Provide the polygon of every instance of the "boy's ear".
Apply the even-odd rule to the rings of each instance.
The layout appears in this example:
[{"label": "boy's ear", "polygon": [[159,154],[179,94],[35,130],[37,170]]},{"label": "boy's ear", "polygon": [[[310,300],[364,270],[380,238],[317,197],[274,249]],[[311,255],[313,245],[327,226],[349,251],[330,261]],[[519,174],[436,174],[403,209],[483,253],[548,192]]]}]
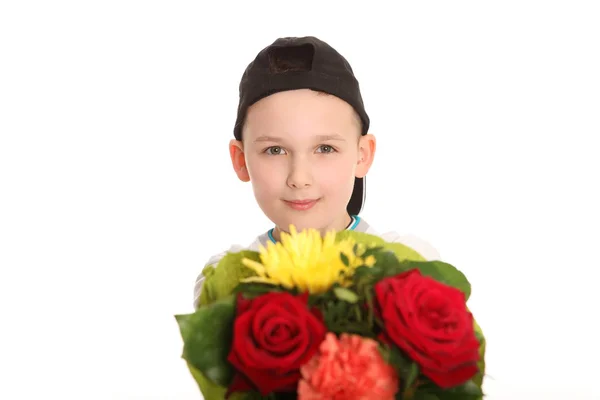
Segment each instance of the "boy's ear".
[{"label": "boy's ear", "polygon": [[375,136],[371,134],[368,134],[361,137],[359,141],[358,156],[358,161],[355,175],[358,178],[362,178],[366,176],[373,162],[376,150],[376,141]]},{"label": "boy's ear", "polygon": [[236,174],[241,181],[246,182],[250,181],[249,174],[246,165],[244,152],[243,147],[243,142],[233,139],[229,143],[229,149],[232,165]]}]

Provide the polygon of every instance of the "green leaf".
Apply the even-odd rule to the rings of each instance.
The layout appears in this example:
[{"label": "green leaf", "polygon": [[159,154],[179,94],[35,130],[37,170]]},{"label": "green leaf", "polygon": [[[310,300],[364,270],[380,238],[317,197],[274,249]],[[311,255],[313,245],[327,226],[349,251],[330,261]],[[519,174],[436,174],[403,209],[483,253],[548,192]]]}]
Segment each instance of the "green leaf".
[{"label": "green leaf", "polygon": [[397,274],[407,270],[407,267],[402,264],[398,259],[395,253],[389,250],[383,249],[373,254],[376,261],[374,266],[379,275],[383,277]]},{"label": "green leaf", "polygon": [[427,260],[416,251],[408,246],[401,243],[392,242],[394,243],[385,243],[384,248],[389,251],[392,251],[400,261],[404,260],[425,261]]},{"label": "green leaf", "polygon": [[260,262],[260,257],[257,251],[244,250],[239,252],[229,253],[224,256],[216,266],[208,266],[202,271],[206,279],[202,287],[199,302],[199,306],[206,305],[230,295],[238,285],[242,279],[257,275],[254,271],[244,265],[241,261],[245,258]]},{"label": "green leaf", "polygon": [[365,251],[361,256],[361,257],[366,258],[379,252],[383,250],[385,250],[383,246],[375,246],[377,247],[373,247],[366,250]]},{"label": "green leaf", "polygon": [[336,241],[340,241],[350,237],[358,243],[362,243],[368,247],[379,247],[394,252],[400,260],[408,259],[417,260],[426,260],[417,252],[408,246],[398,242],[387,242],[379,236],[356,231],[345,230],[337,233],[336,236]]},{"label": "green leaf", "polygon": [[408,373],[404,381],[405,383],[405,387],[409,388],[412,387],[412,386],[416,379],[419,375],[420,369],[418,365],[414,362],[412,362],[409,368]]},{"label": "green leaf", "polygon": [[[234,374],[233,368],[227,360],[233,333],[233,323],[235,312],[235,298],[231,296],[228,298],[219,300],[207,306],[200,307],[192,314],[175,316],[180,328],[180,332],[184,343],[182,358],[201,373],[207,379],[213,383],[222,386],[228,385]],[[200,386],[200,383],[195,375],[194,377]],[[191,371],[193,376],[195,371]]]},{"label": "green leaf", "polygon": [[412,400],[441,400],[437,395],[430,393],[425,392],[421,392],[417,391],[412,398]]},{"label": "green leaf", "polygon": [[365,287],[369,287],[387,276],[395,275],[405,271],[406,267],[401,264],[393,253],[387,250],[381,250],[372,254],[376,261],[372,267],[364,266],[359,267],[355,270],[354,279],[355,284],[360,291],[364,290]]},{"label": "green leaf", "polygon": [[457,394],[461,394],[471,396],[477,396],[475,397],[483,396],[484,394],[482,390],[476,383],[471,380],[466,382],[466,383],[455,388],[454,390]]},{"label": "green leaf", "polygon": [[340,253],[340,255],[341,259],[345,266],[349,266],[349,260],[345,253]]},{"label": "green leaf", "polygon": [[249,282],[244,282],[246,283],[241,283],[233,290],[233,294],[243,293],[245,298],[251,299],[268,293],[279,292],[295,292],[295,290],[288,290],[280,286],[265,283]]},{"label": "green leaf", "polygon": [[358,301],[358,295],[352,291],[348,289],[341,287],[335,287],[333,290],[335,294],[338,299],[349,303],[354,304]]},{"label": "green leaf", "polygon": [[[228,400],[266,400],[275,399],[275,397],[271,395],[266,396],[262,396],[259,392],[253,391],[249,391],[247,392],[237,392],[233,393],[229,396]],[[209,400],[212,398],[205,397],[205,399]],[[224,397],[220,397],[219,399],[224,399]]]},{"label": "green leaf", "polygon": [[393,367],[395,368],[402,382],[404,387],[410,387],[415,380],[419,375],[419,369],[417,364],[415,363],[397,347],[393,345],[382,344],[380,347],[384,360]]},{"label": "green leaf", "polygon": [[404,260],[403,265],[409,269],[418,269],[422,275],[430,277],[445,284],[458,289],[464,293],[466,302],[470,296],[471,292],[471,286],[465,275],[452,265],[441,261],[416,261]]},{"label": "green leaf", "polygon": [[480,387],[482,387],[483,383],[483,379],[485,375],[486,364],[485,362],[486,344],[486,340],[481,328],[478,323],[474,319],[474,328],[476,336],[480,342],[479,353],[480,359],[478,363],[479,372],[477,374],[473,379],[474,383]]},{"label": "green leaf", "polygon": [[480,343],[484,341],[485,339],[483,335],[483,334],[480,329],[475,329],[474,332],[477,339]]},{"label": "green leaf", "polygon": [[372,337],[375,335],[372,330],[365,313],[366,311],[360,301],[353,303],[338,298],[338,292],[343,297],[349,297],[349,300],[354,300],[350,297],[357,296],[352,291],[339,287],[334,287],[333,290],[321,294],[309,296],[309,308],[315,307],[319,309],[323,316],[325,325],[327,326],[328,331],[338,334],[343,332],[356,334],[367,337]]},{"label": "green leaf", "polygon": [[340,241],[350,237],[358,243],[362,243],[368,247],[379,247],[393,252],[399,260],[409,259],[419,261],[426,259],[413,249],[401,243],[393,242],[387,242],[378,236],[356,231],[345,230],[337,233],[336,236],[336,241]]},{"label": "green leaf", "polygon": [[204,399],[224,399],[227,390],[226,387],[220,386],[210,381],[197,369],[188,362],[187,363],[188,368],[193,378],[196,382],[201,392]]},{"label": "green leaf", "polygon": [[474,382],[471,380],[463,384],[452,388],[444,389],[438,387],[431,383],[423,386],[416,392],[436,395],[439,400],[478,400],[482,399],[484,395],[480,387]]}]

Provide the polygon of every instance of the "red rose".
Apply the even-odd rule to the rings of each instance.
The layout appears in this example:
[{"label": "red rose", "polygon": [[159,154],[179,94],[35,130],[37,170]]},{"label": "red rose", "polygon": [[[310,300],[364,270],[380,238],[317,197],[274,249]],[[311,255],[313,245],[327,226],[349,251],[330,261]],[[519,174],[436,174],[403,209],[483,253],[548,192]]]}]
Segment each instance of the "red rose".
[{"label": "red rose", "polygon": [[464,294],[459,290],[422,275],[419,270],[415,269],[382,280],[375,285],[375,290],[378,312],[384,323],[384,332],[381,339],[395,344],[420,366],[421,372],[441,388],[448,388],[461,384],[474,376],[478,371],[477,362],[479,358],[479,343],[474,332],[474,323],[472,315],[467,309]]},{"label": "red rose", "polygon": [[242,295],[238,297],[232,347],[227,360],[238,370],[227,393],[257,389],[263,396],[275,391],[295,391],[301,376],[300,367],[307,363],[318,350],[327,330],[317,310],[308,310],[308,294],[297,297],[285,292],[279,293],[266,293],[252,300],[243,299]]}]

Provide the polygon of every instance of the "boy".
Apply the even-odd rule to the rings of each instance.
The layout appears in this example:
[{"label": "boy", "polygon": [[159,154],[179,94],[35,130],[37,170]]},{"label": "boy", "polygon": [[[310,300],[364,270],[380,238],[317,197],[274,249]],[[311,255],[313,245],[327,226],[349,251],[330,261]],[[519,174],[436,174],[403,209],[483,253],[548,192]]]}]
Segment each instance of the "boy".
[{"label": "boy", "polygon": [[[232,165],[239,179],[252,184],[255,197],[261,209],[274,224],[274,228],[260,235],[247,249],[256,251],[270,241],[276,242],[292,223],[299,231],[309,228],[318,229],[323,234],[330,230],[352,230],[379,235],[369,224],[358,216],[365,200],[365,177],[373,161],[376,148],[375,136],[368,133],[370,120],[365,110],[358,83],[349,64],[344,57],[326,43],[314,37],[291,38],[278,38],[274,43],[262,50],[244,72],[240,85],[240,98],[234,132],[229,148]],[[390,242],[400,242],[412,248],[427,259],[439,259],[438,251],[419,239],[390,232],[379,236]],[[196,282],[194,292],[194,307],[196,307],[204,279],[201,273]],[[226,252],[211,257],[206,265],[216,265]],[[243,247],[233,246],[230,251],[241,251]]]}]

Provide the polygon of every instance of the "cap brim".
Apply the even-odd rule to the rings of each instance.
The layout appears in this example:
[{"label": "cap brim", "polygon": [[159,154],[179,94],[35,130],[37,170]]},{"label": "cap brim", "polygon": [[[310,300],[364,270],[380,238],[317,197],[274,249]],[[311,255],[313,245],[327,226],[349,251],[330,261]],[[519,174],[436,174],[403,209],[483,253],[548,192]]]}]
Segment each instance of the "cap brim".
[{"label": "cap brim", "polygon": [[350,215],[357,215],[361,212],[364,205],[366,194],[366,178],[356,178],[355,181],[353,192],[347,207],[347,210]]}]

